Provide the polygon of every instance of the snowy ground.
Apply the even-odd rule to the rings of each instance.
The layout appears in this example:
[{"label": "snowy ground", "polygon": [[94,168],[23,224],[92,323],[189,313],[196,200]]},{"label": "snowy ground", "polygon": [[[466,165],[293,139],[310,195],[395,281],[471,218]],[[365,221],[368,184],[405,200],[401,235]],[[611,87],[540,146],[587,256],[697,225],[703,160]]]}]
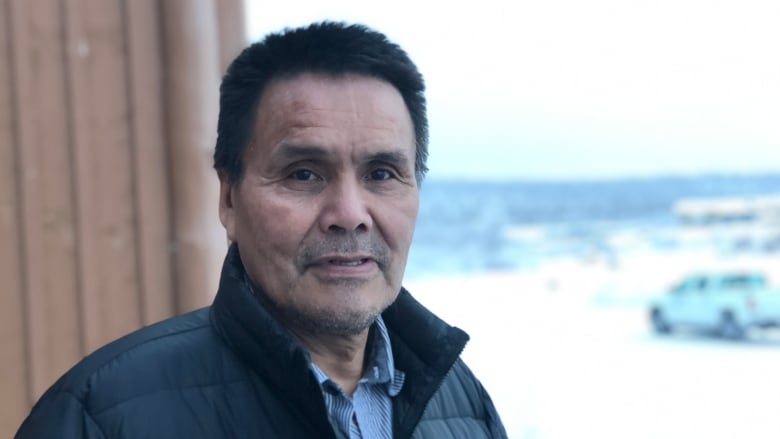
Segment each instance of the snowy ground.
[{"label": "snowy ground", "polygon": [[780,438],[780,336],[768,332],[745,342],[730,342],[690,335],[660,337],[650,333],[641,300],[627,300],[624,293],[631,282],[647,287],[657,276],[638,276],[629,265],[617,275],[603,268],[561,262],[534,273],[497,273],[407,283],[407,287],[419,300],[450,323],[466,330],[473,337],[463,356],[491,394],[507,428],[510,438],[710,438]]}]

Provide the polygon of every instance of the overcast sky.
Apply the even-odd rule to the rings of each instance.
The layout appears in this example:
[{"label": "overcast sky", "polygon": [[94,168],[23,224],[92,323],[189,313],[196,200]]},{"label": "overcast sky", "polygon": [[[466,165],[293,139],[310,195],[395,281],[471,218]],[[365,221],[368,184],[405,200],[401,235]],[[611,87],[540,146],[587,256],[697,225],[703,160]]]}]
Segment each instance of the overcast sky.
[{"label": "overcast sky", "polygon": [[381,31],[405,48],[427,79],[431,133],[430,177],[447,177],[547,179],[605,178],[712,172],[780,172],[780,0],[715,1],[711,0],[567,0],[448,2],[407,1],[379,2],[339,0],[275,2],[247,0],[247,35],[251,42],[274,30],[325,19],[364,23]]}]

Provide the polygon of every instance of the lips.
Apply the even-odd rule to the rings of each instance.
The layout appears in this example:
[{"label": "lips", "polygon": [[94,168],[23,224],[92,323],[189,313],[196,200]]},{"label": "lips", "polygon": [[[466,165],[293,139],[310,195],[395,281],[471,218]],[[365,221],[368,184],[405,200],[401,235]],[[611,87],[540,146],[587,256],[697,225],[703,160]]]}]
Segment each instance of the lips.
[{"label": "lips", "polygon": [[315,275],[324,279],[348,279],[367,278],[375,275],[378,265],[373,257],[366,255],[328,255],[314,259],[311,263],[307,265],[307,269],[312,271]]},{"label": "lips", "polygon": [[320,257],[312,261],[311,265],[327,265],[344,266],[348,267],[353,266],[359,266],[373,260],[373,257],[362,255],[349,256],[333,255],[326,256]]},{"label": "lips", "polygon": [[330,264],[342,266],[357,266],[366,263],[370,259],[364,258],[358,259],[347,259],[349,260],[341,259],[331,259],[327,262]]}]

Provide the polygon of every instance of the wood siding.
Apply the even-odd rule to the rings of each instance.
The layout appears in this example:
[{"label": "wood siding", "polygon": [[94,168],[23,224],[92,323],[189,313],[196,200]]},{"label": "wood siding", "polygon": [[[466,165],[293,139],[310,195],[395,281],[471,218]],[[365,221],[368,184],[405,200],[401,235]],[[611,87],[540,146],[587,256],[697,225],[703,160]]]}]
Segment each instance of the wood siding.
[{"label": "wood siding", "polygon": [[214,293],[226,244],[217,213],[217,179],[211,165],[218,107],[218,84],[225,66],[244,44],[242,0],[0,0],[0,277],[3,287],[0,303],[0,437],[11,437],[33,403],[56,379],[83,356],[111,340],[144,325],[208,304]]}]

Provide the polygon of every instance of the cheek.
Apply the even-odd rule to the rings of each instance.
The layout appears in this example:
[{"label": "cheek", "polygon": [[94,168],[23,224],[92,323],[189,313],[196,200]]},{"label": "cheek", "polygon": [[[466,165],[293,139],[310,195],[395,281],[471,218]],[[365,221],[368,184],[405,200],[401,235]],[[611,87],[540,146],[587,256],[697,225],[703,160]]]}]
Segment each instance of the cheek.
[{"label": "cheek", "polygon": [[387,237],[389,245],[405,252],[407,252],[412,240],[414,230],[416,223],[419,205],[416,197],[413,199],[396,205],[394,209],[390,210],[391,214],[386,218],[385,223],[390,236]]},{"label": "cheek", "polygon": [[253,204],[254,208],[246,209],[243,213],[241,222],[245,227],[243,236],[253,242],[256,248],[265,250],[269,255],[280,254],[290,255],[295,252],[309,227],[307,223],[307,210],[301,206],[286,204],[267,199],[260,200]]},{"label": "cheek", "polygon": [[248,249],[242,249],[242,257],[253,281],[271,295],[279,291],[284,291],[295,276],[296,270],[294,266],[295,257],[300,241],[300,235],[296,227],[295,209],[284,208],[271,202],[253,203],[254,208],[244,210],[241,215],[239,240],[239,245],[244,244]]},{"label": "cheek", "polygon": [[400,210],[401,213],[406,222],[407,227],[409,236],[411,236],[414,230],[416,223],[419,210],[419,196],[415,195],[414,197],[410,197],[410,200],[404,204]]}]

